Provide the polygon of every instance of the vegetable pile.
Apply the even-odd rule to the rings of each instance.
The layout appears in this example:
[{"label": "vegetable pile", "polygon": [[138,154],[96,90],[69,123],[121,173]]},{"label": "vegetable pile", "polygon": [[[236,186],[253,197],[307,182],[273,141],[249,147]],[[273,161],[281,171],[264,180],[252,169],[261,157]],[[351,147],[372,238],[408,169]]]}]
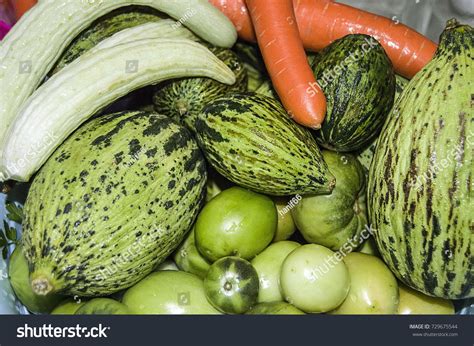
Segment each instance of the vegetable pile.
[{"label": "vegetable pile", "polygon": [[3,192],[16,183],[29,187],[24,209],[10,204],[10,220],[24,226],[21,239],[5,221],[0,240],[4,256],[16,245],[9,261],[10,282],[19,300],[33,313],[70,314],[407,314],[454,313],[453,300],[474,297],[472,230],[473,123],[474,29],[452,19],[441,36],[439,47],[403,24],[331,1],[191,0],[186,2],[147,0],[88,1],[44,0],[37,3],[19,0],[16,12],[20,20],[0,43],[0,177]]}]

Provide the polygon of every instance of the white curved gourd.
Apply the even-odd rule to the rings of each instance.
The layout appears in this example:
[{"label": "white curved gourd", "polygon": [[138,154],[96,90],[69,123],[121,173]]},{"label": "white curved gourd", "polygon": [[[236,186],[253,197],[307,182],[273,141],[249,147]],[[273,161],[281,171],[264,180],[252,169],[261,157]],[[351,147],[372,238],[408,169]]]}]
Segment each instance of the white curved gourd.
[{"label": "white curved gourd", "polygon": [[42,165],[62,142],[86,120],[112,102],[134,90],[147,85],[155,84],[167,79],[197,76],[212,78],[226,84],[233,84],[236,76],[227,66],[202,45],[186,39],[159,39],[145,39],[121,44],[108,48],[98,50],[91,54],[85,54],[66,66],[35,91],[22,108],[6,139],[3,159],[4,175],[19,181],[27,181]]},{"label": "white curved gourd", "polygon": [[206,0],[42,0],[22,17],[0,44],[0,158],[1,160],[5,136],[23,104],[43,80],[46,75],[51,69],[63,51],[76,36],[98,18],[118,8],[131,5],[148,6],[163,12],[178,20],[177,26],[184,25],[202,38],[217,46],[230,47],[235,43],[237,36],[235,29],[229,20]]}]

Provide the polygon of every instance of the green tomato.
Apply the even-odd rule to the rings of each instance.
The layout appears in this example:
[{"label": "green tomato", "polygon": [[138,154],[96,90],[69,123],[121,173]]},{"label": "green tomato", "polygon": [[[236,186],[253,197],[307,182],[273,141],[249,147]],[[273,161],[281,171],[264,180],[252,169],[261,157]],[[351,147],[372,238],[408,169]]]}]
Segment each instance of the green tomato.
[{"label": "green tomato", "polygon": [[454,314],[455,310],[452,301],[440,298],[428,296],[422,293],[412,289],[400,283],[399,284],[399,299],[398,314],[412,314],[419,315],[428,314],[433,315]]},{"label": "green tomato", "polygon": [[228,256],[237,256],[249,260],[262,251],[273,239],[277,226],[277,214],[274,202],[269,197],[238,187],[233,187],[222,192],[210,201],[203,209],[198,217],[195,228],[195,235],[196,247],[204,257],[213,262],[220,258]]},{"label": "green tomato", "polygon": [[276,242],[286,240],[291,237],[296,230],[296,226],[293,219],[291,212],[291,208],[297,203],[301,197],[296,196],[291,199],[279,197],[273,197],[277,209],[278,215],[277,229],[274,237],[272,242]]},{"label": "green tomato", "polygon": [[204,279],[210,267],[210,263],[205,257],[200,254],[195,245],[195,232],[193,228],[186,238],[176,251],[174,257],[174,259],[179,269],[196,275],[203,279]]},{"label": "green tomato", "polygon": [[78,309],[75,313],[75,315],[123,315],[130,314],[129,308],[123,304],[113,299],[107,298],[94,298],[87,302]]},{"label": "green tomato", "polygon": [[252,265],[247,261],[238,257],[229,256],[218,260],[212,264],[204,281],[205,292],[208,299],[214,307],[223,312],[229,314],[240,314],[244,313],[257,303],[259,284],[258,274]]},{"label": "green tomato", "polygon": [[160,272],[154,272],[127,290],[123,297],[122,301],[130,310],[134,314],[219,314],[219,311],[214,308],[208,301],[205,295],[203,281],[196,275],[180,271],[162,271]]},{"label": "green tomato", "polygon": [[287,256],[282,265],[280,280],[283,295],[286,301],[307,313],[319,313],[329,311],[335,308],[343,302],[349,290],[350,284],[349,272],[340,255],[323,246],[314,244],[308,244],[296,248]]},{"label": "green tomato", "polygon": [[53,315],[74,315],[78,309],[82,307],[86,302],[86,301],[81,299],[75,300],[71,298],[65,300],[55,307],[51,313]]},{"label": "green tomato", "polygon": [[281,241],[272,244],[253,259],[251,263],[256,270],[258,274],[260,284],[260,288],[258,298],[258,303],[265,302],[282,301],[283,299],[280,287],[280,273],[283,262],[288,255],[288,254],[301,245],[299,243],[291,241]]},{"label": "green tomato", "polygon": [[334,314],[396,314],[399,300],[398,286],[396,278],[382,260],[377,257],[357,252],[352,252],[343,259],[349,271],[351,283],[349,293],[346,299],[338,308],[331,312]]},{"label": "green tomato", "polygon": [[39,296],[32,290],[29,278],[29,271],[27,259],[24,255],[20,246],[18,246],[11,255],[9,266],[9,280],[15,294],[22,304],[26,306],[28,310],[34,313],[49,313],[57,304],[61,302],[64,298],[58,295],[52,293],[45,296]]},{"label": "green tomato", "polygon": [[336,251],[351,240],[355,244],[353,248],[358,247],[360,234],[367,224],[365,174],[362,166],[355,157],[349,154],[344,154],[328,151],[322,151],[323,157],[331,172],[336,177],[336,185],[331,194],[327,195],[320,195],[304,196],[300,202],[292,209],[292,214],[297,227],[307,242],[325,246]]},{"label": "green tomato", "polygon": [[304,312],[298,309],[292,305],[286,302],[280,301],[273,302],[260,303],[256,305],[250,310],[246,313],[248,314],[271,315],[298,315],[305,314]]}]

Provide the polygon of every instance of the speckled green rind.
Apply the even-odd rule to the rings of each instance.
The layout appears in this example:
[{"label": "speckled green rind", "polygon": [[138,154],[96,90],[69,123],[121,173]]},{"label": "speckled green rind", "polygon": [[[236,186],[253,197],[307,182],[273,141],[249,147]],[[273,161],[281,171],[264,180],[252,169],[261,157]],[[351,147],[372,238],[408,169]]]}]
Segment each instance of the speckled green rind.
[{"label": "speckled green rind", "polygon": [[238,56],[229,49],[217,48],[210,48],[211,51],[233,71],[236,77],[236,82],[232,85],[227,85],[209,78],[186,78],[168,81],[159,86],[157,91],[153,97],[153,102],[158,113],[167,115],[173,119],[186,125],[191,131],[195,132],[195,122],[198,116],[206,105],[217,98],[232,92],[247,91],[247,72]]},{"label": "speckled green rind", "polygon": [[315,75],[327,99],[327,114],[320,130],[314,134],[321,145],[329,149],[339,151],[356,151],[369,143],[376,137],[393,105],[395,89],[395,77],[393,67],[382,46],[374,39],[367,35],[357,34],[355,35],[348,35],[336,41],[315,56],[312,66]]},{"label": "speckled green rind", "polygon": [[74,39],[59,59],[51,74],[55,74],[65,66],[70,63],[105,39],[122,30],[150,22],[156,22],[167,16],[149,7],[128,6],[113,11],[95,21],[89,28],[84,31]]},{"label": "speckled green rind", "polygon": [[410,81],[384,127],[380,136],[369,176],[368,198],[370,219],[374,228],[378,247],[385,261],[400,280],[409,286],[428,295],[452,299],[474,297],[473,258],[473,237],[474,225],[472,215],[474,207],[472,185],[474,168],[472,143],[474,136],[473,86],[474,76],[474,29],[468,26],[457,26],[455,22],[450,22],[442,35],[438,50],[433,60]]},{"label": "speckled green rind", "polygon": [[330,193],[335,183],[334,178],[331,174],[310,131],[298,125],[289,118],[281,104],[272,98],[254,93],[243,93],[230,95],[216,100],[207,106],[196,121],[197,136],[200,146],[211,165],[221,174],[238,185],[263,193],[273,195],[282,195],[323,193]]},{"label": "speckled green rind", "polygon": [[30,278],[39,291],[51,289],[65,294],[85,296],[108,295],[132,285],[148,274],[174,250],[182,240],[194,221],[205,197],[206,168],[202,155],[189,131],[165,116],[143,112],[124,112],[97,118],[82,127],[60,146],[39,172],[32,184],[25,206],[24,239],[25,253],[30,265]]},{"label": "speckled green rind", "polygon": [[[358,159],[360,163],[364,166],[367,172],[370,168],[370,164],[371,164],[376,147],[376,143],[378,136],[373,139],[372,143],[358,153]],[[409,81],[405,78],[399,75],[395,75],[396,79],[395,97],[394,107],[398,100]]]},{"label": "speckled green rind", "polygon": [[257,272],[251,264],[247,261],[238,257],[225,257],[218,260],[212,264],[208,272],[204,281],[204,286],[207,298],[214,307],[223,312],[229,314],[241,314],[246,312],[257,303],[259,287],[259,280]]}]

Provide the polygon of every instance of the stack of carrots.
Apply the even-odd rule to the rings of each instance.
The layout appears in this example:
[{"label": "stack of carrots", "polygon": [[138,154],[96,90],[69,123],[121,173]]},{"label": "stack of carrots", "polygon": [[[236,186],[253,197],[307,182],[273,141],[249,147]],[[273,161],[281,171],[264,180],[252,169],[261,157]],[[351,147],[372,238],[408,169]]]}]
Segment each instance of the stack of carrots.
[{"label": "stack of carrots", "polygon": [[[437,48],[436,44],[407,26],[383,17],[329,0],[208,0],[233,22],[241,39],[258,43],[274,86],[283,104],[292,118],[302,125],[315,129],[320,128],[326,112],[326,99],[314,76],[306,58],[305,49],[318,51],[345,35],[357,33],[371,35],[381,43],[392,62],[397,73],[408,78],[412,77],[431,60]],[[12,0],[17,18],[21,17],[29,8],[35,4],[37,0]]]}]

